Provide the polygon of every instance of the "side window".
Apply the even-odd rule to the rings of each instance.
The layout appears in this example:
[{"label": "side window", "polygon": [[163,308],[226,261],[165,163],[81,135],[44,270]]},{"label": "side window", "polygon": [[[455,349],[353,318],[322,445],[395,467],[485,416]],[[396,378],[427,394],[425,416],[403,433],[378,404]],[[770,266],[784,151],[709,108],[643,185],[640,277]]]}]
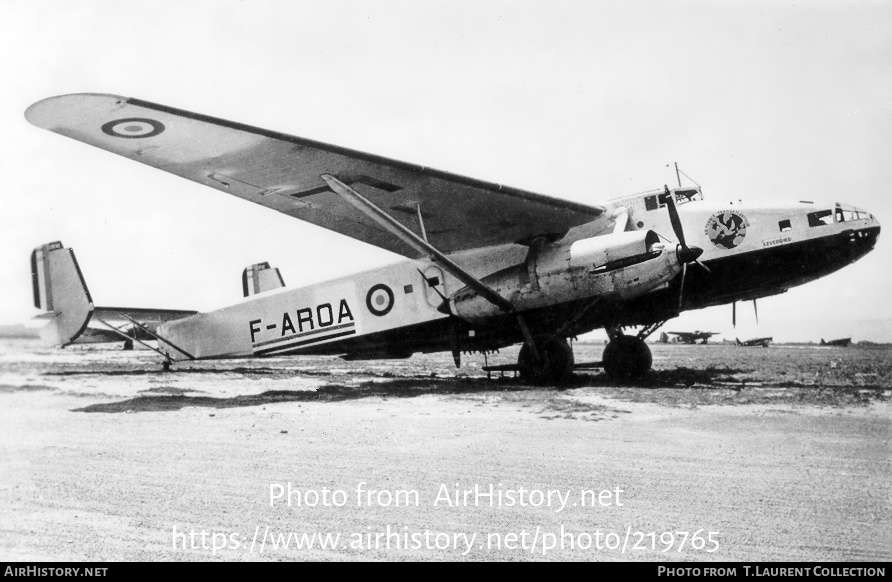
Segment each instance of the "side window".
[{"label": "side window", "polygon": [[810,213],[807,214],[809,226],[814,227],[832,224],[833,222],[833,210],[823,210]]},{"label": "side window", "polygon": [[657,197],[655,196],[649,196],[645,198],[645,209],[649,211],[652,210],[657,209],[658,207]]},{"label": "side window", "polygon": [[791,221],[788,219],[784,220],[779,221],[779,228],[780,232],[786,232],[792,230]]}]

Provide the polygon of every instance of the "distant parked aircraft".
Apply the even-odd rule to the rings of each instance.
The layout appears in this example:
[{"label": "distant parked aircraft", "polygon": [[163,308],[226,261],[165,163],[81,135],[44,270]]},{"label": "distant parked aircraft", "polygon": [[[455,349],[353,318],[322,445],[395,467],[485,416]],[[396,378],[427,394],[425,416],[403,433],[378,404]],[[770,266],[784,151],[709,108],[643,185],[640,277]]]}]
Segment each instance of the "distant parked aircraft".
[{"label": "distant parked aircraft", "polygon": [[836,339],[825,342],[826,341],[822,338],[819,344],[823,346],[844,347],[848,347],[851,342],[851,338]]},{"label": "distant parked aircraft", "polygon": [[770,343],[773,339],[772,337],[765,337],[761,338],[755,338],[742,342],[736,337],[736,345],[741,346],[749,347],[753,346],[768,347]]},{"label": "distant parked aircraft", "polygon": [[[693,332],[665,332],[665,334],[672,335],[676,335],[677,337],[675,341],[687,344],[695,344],[698,340],[702,344],[706,344],[709,338],[715,335],[719,335],[721,332],[702,332],[698,330]],[[662,343],[669,343],[667,337],[667,341]]]}]

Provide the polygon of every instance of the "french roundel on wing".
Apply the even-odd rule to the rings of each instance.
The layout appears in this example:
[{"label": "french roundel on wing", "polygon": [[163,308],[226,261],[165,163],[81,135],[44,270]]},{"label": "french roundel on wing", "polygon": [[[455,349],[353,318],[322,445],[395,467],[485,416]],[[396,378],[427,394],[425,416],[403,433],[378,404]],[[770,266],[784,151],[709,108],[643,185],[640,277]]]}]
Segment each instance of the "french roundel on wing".
[{"label": "french roundel on wing", "polygon": [[114,137],[129,138],[145,138],[154,136],[160,134],[165,130],[165,126],[160,122],[156,120],[145,118],[128,118],[111,121],[106,123],[101,128],[103,132]]},{"label": "french roundel on wing", "polygon": [[366,304],[369,311],[376,316],[383,316],[390,312],[394,304],[394,296],[393,292],[387,285],[381,284],[377,284],[369,289],[366,298]]}]

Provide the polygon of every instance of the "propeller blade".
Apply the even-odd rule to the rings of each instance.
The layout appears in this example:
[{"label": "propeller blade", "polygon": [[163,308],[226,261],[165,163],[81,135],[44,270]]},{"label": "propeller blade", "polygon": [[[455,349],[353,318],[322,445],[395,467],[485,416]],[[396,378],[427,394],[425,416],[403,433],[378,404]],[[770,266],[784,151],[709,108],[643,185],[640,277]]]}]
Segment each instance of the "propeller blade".
[{"label": "propeller blade", "polygon": [[755,317],[757,325],[758,325],[758,313],[757,302],[754,298],[753,302]]},{"label": "propeller blade", "polygon": [[732,303],[732,325],[735,329],[736,327],[736,301],[735,301],[733,302]]},{"label": "propeller blade", "polygon": [[697,265],[706,271],[707,273],[712,274],[712,271],[706,265],[699,261],[699,259],[694,261]]},{"label": "propeller blade", "polygon": [[681,281],[680,282],[679,297],[678,308],[681,312],[683,301],[683,294],[686,275],[687,267],[687,263],[682,263]]},{"label": "propeller blade", "polygon": [[677,239],[683,248],[687,248],[683,230],[676,206],[674,197],[669,190],[667,185],[665,188],[665,192],[663,198],[666,202],[672,226]]}]

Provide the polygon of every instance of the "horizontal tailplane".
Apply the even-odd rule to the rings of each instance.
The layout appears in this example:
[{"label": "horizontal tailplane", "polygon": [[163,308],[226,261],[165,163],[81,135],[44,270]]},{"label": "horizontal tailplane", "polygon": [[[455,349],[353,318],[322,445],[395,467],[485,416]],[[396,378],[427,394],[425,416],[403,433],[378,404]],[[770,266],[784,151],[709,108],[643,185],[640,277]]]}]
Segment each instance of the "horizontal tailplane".
[{"label": "horizontal tailplane", "polygon": [[35,248],[31,255],[31,267],[35,306],[47,312],[38,318],[50,318],[50,322],[39,330],[41,339],[48,344],[65,346],[73,342],[84,332],[90,320],[94,307],[92,300],[72,249],[67,249],[58,241]]}]

